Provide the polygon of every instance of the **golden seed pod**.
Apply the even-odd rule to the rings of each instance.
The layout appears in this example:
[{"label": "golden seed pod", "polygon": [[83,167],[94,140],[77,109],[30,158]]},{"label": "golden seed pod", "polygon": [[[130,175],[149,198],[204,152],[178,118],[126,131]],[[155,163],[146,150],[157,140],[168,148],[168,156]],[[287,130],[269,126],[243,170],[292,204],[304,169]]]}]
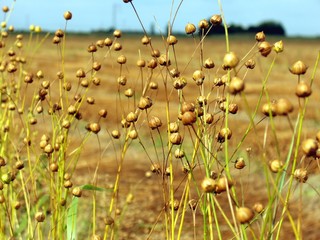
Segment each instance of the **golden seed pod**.
[{"label": "golden seed pod", "polygon": [[17,67],[15,63],[11,62],[9,62],[7,66],[7,72],[9,73],[13,73],[17,71]]},{"label": "golden seed pod", "polygon": [[153,81],[152,80],[149,84],[150,89],[155,90],[159,89],[158,88],[158,83]]},{"label": "golden seed pod", "polygon": [[179,124],[176,122],[171,122],[173,123],[169,123],[169,132],[171,133],[175,133],[179,131]]},{"label": "golden seed pod", "polygon": [[64,35],[64,31],[60,29],[58,29],[57,31],[56,29],[55,36],[56,36],[60,38],[62,38]]},{"label": "golden seed pod", "polygon": [[76,187],[72,189],[72,192],[73,196],[77,197],[81,197],[82,195],[82,189],[80,187]]},{"label": "golden seed pod", "polygon": [[49,154],[53,153],[54,149],[51,144],[47,144],[44,148],[45,149],[43,149],[45,153]]},{"label": "golden seed pod", "polygon": [[153,58],[148,62],[147,67],[151,69],[155,69],[157,66],[157,60]]},{"label": "golden seed pod", "polygon": [[142,68],[146,66],[146,64],[145,60],[140,59],[136,61],[138,62],[136,63],[138,67]]},{"label": "golden seed pod", "polygon": [[193,34],[196,30],[196,26],[194,24],[190,23],[189,23],[185,26],[185,30],[186,34]]},{"label": "golden seed pod", "polygon": [[123,33],[119,30],[114,30],[113,35],[113,36],[117,38],[121,38],[122,34]]},{"label": "golden seed pod", "polygon": [[113,41],[112,39],[108,38],[107,37],[104,41],[104,45],[108,47],[110,47],[112,45]]},{"label": "golden seed pod", "polygon": [[213,15],[210,19],[211,24],[214,26],[220,25],[222,23],[222,19],[221,15],[215,14],[217,15]]},{"label": "golden seed pod", "polygon": [[117,80],[117,81],[120,85],[125,86],[127,82],[127,77],[125,76],[119,76]]},{"label": "golden seed pod", "polygon": [[253,59],[250,59],[245,62],[245,66],[249,69],[254,69],[256,63],[255,62]]},{"label": "golden seed pod", "polygon": [[136,122],[138,118],[138,114],[134,112],[130,112],[126,117],[126,121],[129,122]]},{"label": "golden seed pod", "polygon": [[151,42],[151,38],[145,35],[145,36],[142,37],[141,42],[143,45],[147,45]]},{"label": "golden seed pod", "polygon": [[119,51],[123,48],[122,47],[121,43],[117,42],[113,44],[115,45],[113,47],[115,51]]},{"label": "golden seed pod", "polygon": [[160,174],[161,172],[161,168],[159,164],[157,163],[153,163],[150,167],[150,171],[154,173]]},{"label": "golden seed pod", "polygon": [[253,210],[259,214],[263,212],[264,208],[263,204],[258,202],[253,205]]},{"label": "golden seed pod", "polygon": [[254,212],[249,208],[245,207],[238,207],[240,208],[236,209],[236,217],[238,221],[242,224],[248,223],[252,220],[254,216]]},{"label": "golden seed pod", "polygon": [[237,158],[234,164],[234,167],[237,169],[243,169],[246,165],[243,157],[238,157],[240,158]]},{"label": "golden seed pod", "polygon": [[267,103],[263,104],[261,109],[263,114],[266,116],[268,116],[273,115],[271,116],[275,117],[277,113],[276,107],[277,109],[277,106],[275,102],[270,102],[272,103]]},{"label": "golden seed pod", "polygon": [[309,138],[305,140],[304,140],[301,145],[303,153],[307,156],[309,157],[311,156],[315,156],[319,147],[318,143],[315,139]]},{"label": "golden seed pod", "polygon": [[199,107],[203,107],[203,106],[207,105],[207,98],[204,96],[201,96],[197,97],[197,102],[199,106]]},{"label": "golden seed pod", "polygon": [[179,159],[183,158],[185,156],[185,152],[180,148],[177,148],[174,153],[174,156]]},{"label": "golden seed pod", "polygon": [[296,88],[296,96],[298,96],[300,98],[304,98],[308,97],[312,94],[312,90],[310,86],[310,85],[303,81],[302,81],[300,82],[299,82]]},{"label": "golden seed pod", "polygon": [[80,83],[81,86],[85,88],[87,88],[89,85],[89,80],[87,79],[82,79]]},{"label": "golden seed pod", "polygon": [[152,116],[149,120],[149,127],[152,129],[156,129],[162,126],[162,122],[161,121],[158,117]]},{"label": "golden seed pod", "polygon": [[138,134],[136,130],[131,130],[128,134],[129,138],[134,139],[136,139],[138,136]]},{"label": "golden seed pod", "polygon": [[37,124],[37,119],[34,117],[30,117],[29,121],[30,125],[33,125]]},{"label": "golden seed pod", "polygon": [[277,173],[283,169],[283,162],[281,160],[277,159],[269,161],[269,167],[272,172]]},{"label": "golden seed pod", "polygon": [[170,204],[169,204],[171,208],[173,208],[174,211],[177,211],[179,209],[180,203],[178,199],[174,199],[172,203],[170,200]]},{"label": "golden seed pod", "polygon": [[[104,219],[105,226],[106,225],[108,225],[109,226],[114,224],[114,219],[110,216],[106,216]],[[127,1],[129,0],[125,0],[123,1]]]},{"label": "golden seed pod", "polygon": [[174,68],[170,70],[170,74],[172,78],[176,78],[180,76],[180,71],[178,69]]},{"label": "golden seed pod", "polygon": [[2,167],[6,165],[6,159],[5,161],[4,157],[0,156],[0,167]]},{"label": "golden seed pod", "polygon": [[89,127],[90,131],[96,134],[100,132],[101,128],[99,123],[90,123]]},{"label": "golden seed pod", "polygon": [[101,48],[102,48],[106,45],[105,44],[104,40],[100,39],[98,41],[97,39],[96,45]]},{"label": "golden seed pod", "polygon": [[92,82],[94,85],[99,86],[101,82],[101,79],[98,77],[93,77]]},{"label": "golden seed pod", "polygon": [[92,97],[88,96],[86,100],[88,104],[89,104],[93,105],[95,103],[95,99]]},{"label": "golden seed pod", "polygon": [[185,125],[191,125],[196,122],[197,118],[195,112],[191,111],[187,111],[183,113],[181,119],[181,120],[184,126]]},{"label": "golden seed pod", "polygon": [[214,192],[219,194],[220,193],[224,192],[228,189],[230,189],[233,185],[233,181],[224,176],[220,177],[220,178],[216,180],[216,184]]},{"label": "golden seed pod", "polygon": [[78,69],[76,73],[76,77],[80,78],[84,78],[86,75],[85,71],[81,68],[79,69]]},{"label": "golden seed pod", "polygon": [[178,132],[173,132],[175,133],[171,133],[170,136],[170,142],[174,145],[179,145],[181,144],[183,139],[180,133]]},{"label": "golden seed pod", "polygon": [[266,37],[263,31],[256,33],[255,37],[256,41],[261,42],[265,41]]},{"label": "golden seed pod", "polygon": [[119,139],[121,135],[119,131],[118,130],[114,130],[111,132],[111,136],[115,139]]},{"label": "golden seed pod", "polygon": [[233,103],[229,104],[229,112],[232,114],[236,114],[238,111],[238,105],[236,103]]},{"label": "golden seed pod", "polygon": [[277,42],[273,45],[273,49],[276,53],[280,53],[283,52],[284,48],[283,43],[283,41],[281,40]]},{"label": "golden seed pod", "polygon": [[1,22],[1,28],[6,28],[7,25],[5,21]]},{"label": "golden seed pod", "polygon": [[218,142],[223,143],[225,140],[226,139],[230,140],[228,139],[230,139],[232,135],[232,131],[228,128],[222,128],[219,132],[217,138]]},{"label": "golden seed pod", "polygon": [[206,124],[212,124],[214,120],[214,118],[213,114],[209,113],[206,113],[205,118],[204,117]]},{"label": "golden seed pod", "polygon": [[186,112],[193,112],[195,111],[195,107],[194,103],[188,102],[183,102],[181,106],[181,113],[184,114]]},{"label": "golden seed pod", "polygon": [[22,160],[18,160],[15,164],[15,168],[18,170],[20,170],[24,168],[24,162]]},{"label": "golden seed pod", "polygon": [[125,56],[124,55],[120,55],[117,59],[117,62],[120,64],[125,64],[127,60]]},{"label": "golden seed pod", "polygon": [[307,170],[302,168],[299,168],[294,171],[294,176],[299,182],[304,183],[308,180],[308,174]]},{"label": "golden seed pod", "polygon": [[173,83],[173,87],[178,90],[179,89],[181,90],[182,89],[187,85],[187,81],[184,77],[180,77],[176,79],[175,79]]},{"label": "golden seed pod", "polygon": [[277,115],[283,116],[287,115],[293,111],[294,110],[293,106],[289,100],[285,98],[281,98],[279,99],[278,99],[276,103],[276,107],[275,110]]},{"label": "golden seed pod", "polygon": [[208,69],[210,69],[214,68],[215,65],[212,59],[211,58],[207,58],[204,62],[204,67]]},{"label": "golden seed pod", "polygon": [[148,96],[144,97],[141,97],[139,102],[138,104],[138,108],[142,110],[144,110],[150,108],[152,105],[153,104],[151,98]]},{"label": "golden seed pod", "polygon": [[133,1],[132,0],[123,0],[124,3],[128,3]]},{"label": "golden seed pod", "polygon": [[63,16],[64,16],[65,20],[67,20],[67,21],[72,19],[72,13],[70,11],[66,11]]},{"label": "golden seed pod", "polygon": [[164,54],[162,54],[158,59],[159,64],[162,66],[170,66],[171,64],[171,62],[169,58],[168,59],[168,55]]},{"label": "golden seed pod", "polygon": [[176,37],[172,35],[171,35],[167,37],[167,42],[169,45],[173,45],[177,44],[178,41]]},{"label": "golden seed pod", "polygon": [[96,61],[94,61],[92,65],[92,67],[95,71],[99,71],[101,68],[101,63],[100,63]]},{"label": "golden seed pod", "polygon": [[297,75],[301,75],[305,74],[308,68],[305,64],[305,63],[299,60],[300,61],[295,62],[289,69],[289,71],[293,74]]},{"label": "golden seed pod", "polygon": [[198,27],[201,29],[207,29],[209,26],[209,24],[207,20],[205,19],[201,20],[200,20],[198,24]]},{"label": "golden seed pod", "polygon": [[272,49],[272,45],[268,42],[266,41],[264,41],[260,43],[258,47],[259,51],[262,56],[266,57],[270,54]]},{"label": "golden seed pod", "polygon": [[42,212],[36,212],[35,215],[35,220],[38,222],[44,222],[45,218],[45,214]]},{"label": "golden seed pod", "polygon": [[229,69],[234,68],[238,65],[239,61],[239,60],[235,53],[233,52],[229,52],[225,54],[223,60],[223,64],[224,68],[225,68]]},{"label": "golden seed pod", "polygon": [[199,70],[195,70],[197,71],[194,71],[192,77],[194,81],[195,81],[197,85],[202,85],[203,82],[205,78],[205,76],[203,72],[204,71]]},{"label": "golden seed pod", "polygon": [[134,94],[134,90],[131,88],[129,88],[125,90],[124,95],[129,98],[133,96]]},{"label": "golden seed pod", "polygon": [[59,44],[61,40],[59,37],[55,36],[54,36],[52,40],[52,43],[55,44]]},{"label": "golden seed pod", "polygon": [[95,44],[90,44],[87,49],[87,50],[89,53],[93,53],[97,51],[97,48]]},{"label": "golden seed pod", "polygon": [[9,184],[12,180],[12,173],[8,172],[10,173],[2,173],[1,177],[1,181],[5,184]]},{"label": "golden seed pod", "polygon": [[216,187],[216,181],[213,179],[209,177],[206,177],[202,180],[201,185],[202,191],[206,193],[211,193],[215,191]]},{"label": "golden seed pod", "polygon": [[130,123],[125,120],[127,119],[122,119],[121,122],[121,124],[123,128],[127,128],[130,127],[131,124]]},{"label": "golden seed pod", "polygon": [[3,12],[6,13],[9,11],[9,7],[7,6],[3,6],[2,9]]},{"label": "golden seed pod", "polygon": [[51,163],[49,167],[52,172],[57,172],[58,170],[58,164],[56,163]]},{"label": "golden seed pod", "polygon": [[64,83],[63,86],[63,87],[66,91],[70,91],[72,87],[72,86],[71,82],[68,81]]},{"label": "golden seed pod", "polygon": [[151,53],[151,56],[155,58],[158,58],[160,55],[161,54],[159,50],[157,49],[153,49]]},{"label": "golden seed pod", "polygon": [[231,78],[229,85],[228,90],[231,94],[235,94],[234,95],[239,93],[243,91],[245,87],[245,85],[244,80],[238,77],[232,77],[232,80]]}]

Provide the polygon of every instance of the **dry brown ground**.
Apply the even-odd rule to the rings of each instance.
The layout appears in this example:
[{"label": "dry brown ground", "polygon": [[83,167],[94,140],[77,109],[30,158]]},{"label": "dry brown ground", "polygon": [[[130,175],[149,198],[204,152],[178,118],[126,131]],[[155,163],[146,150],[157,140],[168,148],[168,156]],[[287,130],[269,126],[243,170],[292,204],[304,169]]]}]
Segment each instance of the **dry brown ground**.
[{"label": "dry brown ground", "polygon": [[[110,131],[118,126],[117,107],[115,100],[117,96],[117,78],[120,70],[115,58],[120,54],[124,54],[127,58],[127,63],[122,70],[128,77],[128,87],[140,89],[142,78],[135,64],[140,55],[146,60],[150,59],[148,47],[141,45],[139,37],[125,35],[119,40],[123,45],[123,50],[119,52],[112,51],[108,54],[106,48],[98,50],[94,58],[102,62],[102,70],[97,74],[101,79],[101,86],[92,88],[87,96],[94,96],[96,100],[95,107],[85,105],[82,111],[85,121],[97,121],[97,111],[101,108],[106,108],[108,112],[107,120],[102,123],[102,130],[99,134],[99,139],[93,135],[85,146],[80,159],[74,180],[76,185],[87,183],[92,179],[96,167],[99,161],[97,184],[103,187],[107,187],[113,183],[119,160],[119,156],[115,151],[106,130]],[[161,176],[155,175],[147,179],[144,174],[150,169],[150,161],[139,143],[133,143],[124,162],[120,186],[120,201],[119,208],[123,208],[126,195],[130,192],[134,195],[134,200],[124,211],[119,239],[145,239],[159,216],[163,218],[163,208]],[[297,82],[296,77],[289,73],[288,67],[297,60],[302,60],[309,66],[309,70],[303,78],[309,81],[319,46],[319,40],[283,39],[285,50],[279,57],[269,79],[268,87],[271,99],[276,99],[280,97],[287,97],[293,102],[295,109],[292,115],[293,121],[297,113],[297,102],[294,91]],[[265,179],[260,165],[263,132],[266,125],[265,121],[257,126],[257,132],[250,134],[243,145],[243,149],[251,146],[252,152],[248,159],[248,167],[243,170],[234,173],[238,183],[241,183],[243,191],[238,193],[248,206],[260,201],[266,205],[266,197]],[[302,208],[303,220],[301,228],[305,239],[318,239],[320,235],[318,230],[320,226],[319,209],[319,197],[314,191],[310,189],[310,185],[319,190],[318,183],[319,176],[316,169],[309,179],[308,183],[302,187],[303,195],[305,199]],[[75,71],[79,68],[89,69],[91,54],[87,52],[88,45],[106,37],[90,36],[67,36],[67,43],[65,51],[65,64],[66,74],[70,80],[76,83]],[[179,42],[175,47],[179,69],[188,80],[185,96],[186,101],[194,101],[199,92],[191,78],[193,71],[199,68],[199,51],[193,52],[195,44],[191,38],[179,38]],[[46,77],[52,81],[60,67],[60,50],[51,43],[49,38],[33,57],[31,68],[35,71],[41,69],[45,72]],[[257,66],[246,78],[246,86],[245,93],[250,107],[254,107],[261,88],[261,83],[273,58],[257,57]],[[309,136],[319,130],[320,113],[318,107],[320,96],[319,92],[320,84],[318,71],[310,100],[303,132],[304,137]],[[210,82],[221,64],[225,50],[224,37],[213,37],[207,39],[204,44],[204,58],[211,57],[217,66],[210,74],[211,79],[205,79]],[[162,81],[162,72],[156,71],[153,80],[159,83],[159,90],[152,95],[154,103],[153,114],[161,116],[165,115],[164,105],[166,101]],[[234,134],[231,144],[235,144],[241,137],[248,124],[249,120],[243,110],[230,119]],[[255,43],[252,37],[231,37],[231,49],[241,56],[245,55]],[[276,121],[280,134],[278,135],[281,149],[284,153],[288,150],[288,140],[292,135],[287,120],[278,118]],[[98,224],[103,226],[103,216],[110,196],[98,193],[99,200],[98,213]],[[187,211],[187,218],[182,239],[193,239],[193,225],[191,211]],[[281,239],[293,239],[293,234],[289,224],[286,220]],[[159,223],[155,228],[151,239],[165,239],[162,231],[163,225]],[[149,135],[147,131],[141,134],[144,146],[152,153],[152,145],[148,139]],[[221,219],[221,228],[224,240],[232,237],[225,222]],[[180,162],[176,163],[177,172],[175,186],[184,180],[185,175],[180,171]],[[163,52],[165,48],[161,38],[153,37],[153,46]],[[85,197],[81,199],[80,211],[86,207],[91,202],[90,193],[85,193]],[[198,212],[196,225],[197,239],[201,239],[201,216]],[[275,157],[274,141],[270,140],[267,155],[271,158]],[[241,110],[245,107],[239,96],[233,100],[239,104]],[[200,168],[195,174],[201,180],[204,171]],[[294,217],[299,212],[298,205],[293,205]],[[90,223],[90,213],[88,213],[88,222],[84,220],[78,225]],[[171,101],[177,101],[174,91],[170,96]],[[280,39],[267,38],[272,43]],[[135,107],[131,102],[126,110]],[[225,196],[217,196],[223,203]],[[264,117],[259,113],[256,121]],[[176,112],[172,112],[172,118],[176,117]],[[258,225],[252,226],[257,231]],[[299,199],[296,195],[293,202]],[[317,169],[316,165],[310,168]]]}]

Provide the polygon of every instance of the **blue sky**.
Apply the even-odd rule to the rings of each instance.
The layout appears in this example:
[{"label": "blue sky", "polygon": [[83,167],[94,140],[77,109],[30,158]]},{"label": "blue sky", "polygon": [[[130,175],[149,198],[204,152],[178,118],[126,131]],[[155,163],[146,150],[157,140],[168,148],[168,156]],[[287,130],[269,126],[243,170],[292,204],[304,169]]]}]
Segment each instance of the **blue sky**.
[{"label": "blue sky", "polygon": [[[14,9],[9,19],[8,23],[13,25],[17,29],[24,29],[28,28],[30,24],[39,25],[45,30],[54,30],[64,27],[64,20],[62,16],[66,10],[70,10],[73,14],[73,18],[68,24],[68,30],[79,31],[105,29],[115,26],[122,30],[140,30],[141,28],[132,8],[130,4],[126,4],[121,0],[15,0]],[[297,35],[304,36],[320,36],[320,0],[221,0],[226,20],[228,24],[240,24],[246,27],[267,20],[273,20],[282,23],[285,28],[288,35],[293,36]],[[170,18],[170,11],[172,4],[172,0],[132,0],[147,30],[149,30],[152,23],[158,31],[163,31]],[[214,14],[220,13],[218,4],[218,0],[184,0],[179,12],[174,26],[174,30],[183,31],[185,24],[189,22],[197,24],[199,20],[209,17]],[[0,4],[11,6],[14,0],[2,0]],[[174,5],[175,10],[179,1],[175,0]]]}]

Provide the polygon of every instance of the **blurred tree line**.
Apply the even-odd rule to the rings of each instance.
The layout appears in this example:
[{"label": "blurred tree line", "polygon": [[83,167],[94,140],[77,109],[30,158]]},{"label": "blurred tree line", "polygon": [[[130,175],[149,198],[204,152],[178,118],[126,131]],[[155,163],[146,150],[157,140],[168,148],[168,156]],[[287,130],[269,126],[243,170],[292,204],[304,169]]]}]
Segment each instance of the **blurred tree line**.
[{"label": "blurred tree line", "polygon": [[[237,34],[256,33],[262,31],[264,31],[265,34],[270,35],[285,35],[285,30],[281,23],[280,23],[273,21],[265,21],[261,23],[253,26],[250,26],[246,28],[240,25],[235,24],[231,24],[228,28],[229,35],[230,34]],[[216,35],[225,34],[223,25],[212,27],[208,34],[209,35]]]}]

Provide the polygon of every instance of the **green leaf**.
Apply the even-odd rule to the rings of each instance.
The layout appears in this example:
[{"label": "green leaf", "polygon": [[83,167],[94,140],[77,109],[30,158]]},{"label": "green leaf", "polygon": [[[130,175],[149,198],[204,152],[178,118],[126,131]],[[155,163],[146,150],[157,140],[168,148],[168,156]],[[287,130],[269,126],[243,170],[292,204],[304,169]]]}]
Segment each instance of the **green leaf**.
[{"label": "green leaf", "polygon": [[67,217],[67,239],[70,240],[75,240],[76,238],[77,217],[78,206],[79,198],[73,196],[71,204],[68,210]]},{"label": "green leaf", "polygon": [[95,186],[90,184],[85,184],[87,185],[82,185],[81,188],[83,190],[99,191],[107,191],[111,189],[108,189]]}]

